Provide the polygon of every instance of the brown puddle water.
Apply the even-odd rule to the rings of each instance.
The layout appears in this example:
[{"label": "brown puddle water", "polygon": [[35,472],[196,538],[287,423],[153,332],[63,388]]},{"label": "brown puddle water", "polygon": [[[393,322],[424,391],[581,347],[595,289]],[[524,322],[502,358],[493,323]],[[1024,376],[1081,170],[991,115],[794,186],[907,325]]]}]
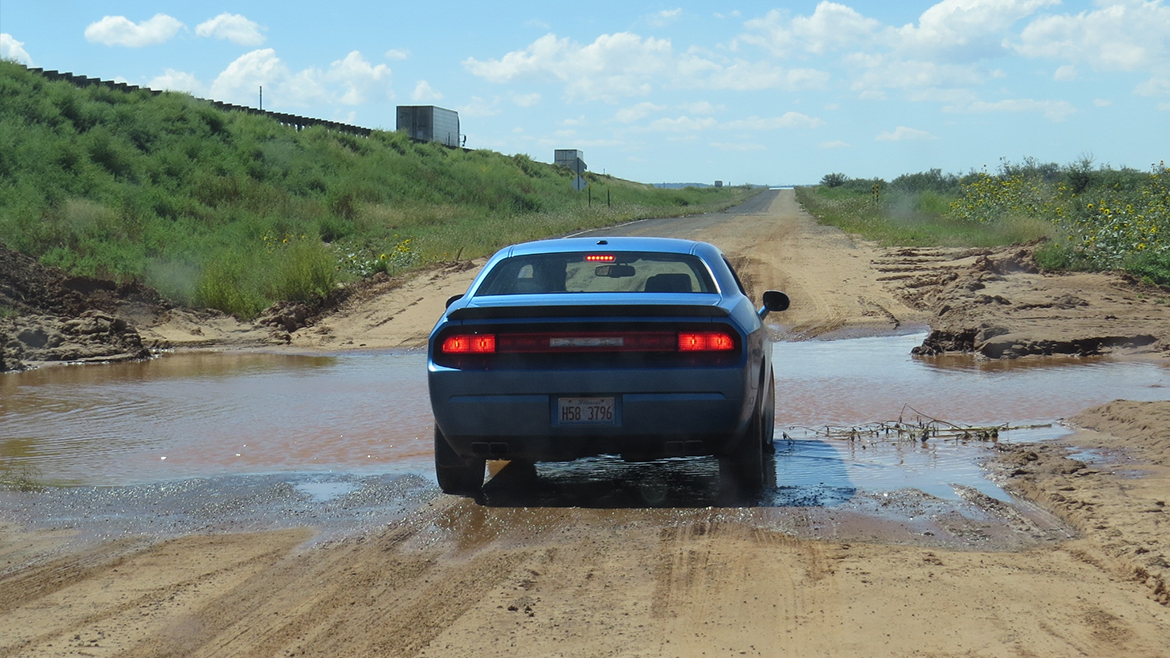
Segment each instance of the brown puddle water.
[{"label": "brown puddle water", "polygon": [[[117,485],[235,474],[287,472],[394,473],[431,475],[431,417],[426,389],[425,356],[421,351],[383,351],[324,356],[298,356],[248,353],[202,353],[169,355],[144,363],[62,367],[0,376],[0,459],[33,466],[47,483]],[[776,344],[777,434],[825,424],[844,425],[896,419],[906,403],[927,415],[959,423],[1047,422],[1117,398],[1148,400],[1170,398],[1170,369],[1157,364],[1103,359],[1054,359],[981,365],[969,359],[934,360],[913,358],[908,352],[923,339],[918,335]],[[787,495],[820,490],[820,505],[855,492],[915,487],[935,496],[955,497],[951,484],[974,487],[994,498],[1003,494],[981,476],[973,447],[958,445],[900,446],[864,451],[839,442],[778,440],[776,444],[778,485],[791,488]],[[573,478],[579,466],[541,465],[542,478]],[[603,458],[595,466],[622,470]],[[1059,426],[1047,432],[1049,437],[1063,433]]]}]

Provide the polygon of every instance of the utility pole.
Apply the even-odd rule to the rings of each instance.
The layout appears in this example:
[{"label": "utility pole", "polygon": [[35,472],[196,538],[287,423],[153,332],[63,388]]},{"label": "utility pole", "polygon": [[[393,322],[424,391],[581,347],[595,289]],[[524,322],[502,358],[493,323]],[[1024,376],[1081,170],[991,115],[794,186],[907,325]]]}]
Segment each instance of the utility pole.
[{"label": "utility pole", "polygon": [[263,87],[262,84],[259,88],[259,109],[263,111]]}]

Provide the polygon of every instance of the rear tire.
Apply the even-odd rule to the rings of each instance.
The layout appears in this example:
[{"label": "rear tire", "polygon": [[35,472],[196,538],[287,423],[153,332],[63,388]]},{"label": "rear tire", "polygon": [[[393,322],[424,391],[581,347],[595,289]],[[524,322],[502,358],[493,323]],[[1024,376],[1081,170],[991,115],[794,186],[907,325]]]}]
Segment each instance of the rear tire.
[{"label": "rear tire", "polygon": [[486,459],[465,459],[458,456],[448,443],[439,428],[434,426],[434,450],[436,475],[441,490],[445,493],[458,495],[477,496],[482,492]]},{"label": "rear tire", "polygon": [[[764,400],[763,425],[764,446],[770,448],[774,445],[775,416],[776,396],[774,378],[774,374],[770,371],[766,395]],[[765,453],[772,452],[765,449]]]},{"label": "rear tire", "polygon": [[719,457],[720,477],[724,482],[731,480],[737,482],[742,490],[749,492],[756,492],[762,489],[767,481],[765,470],[771,461],[764,458],[765,451],[762,414],[757,407],[747,431],[730,454]]}]

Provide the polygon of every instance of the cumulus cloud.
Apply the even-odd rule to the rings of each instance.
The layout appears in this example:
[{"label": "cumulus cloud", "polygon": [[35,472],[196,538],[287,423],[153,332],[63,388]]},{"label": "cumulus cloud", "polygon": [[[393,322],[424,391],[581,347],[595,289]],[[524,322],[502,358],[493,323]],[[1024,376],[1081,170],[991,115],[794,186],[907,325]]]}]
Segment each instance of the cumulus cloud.
[{"label": "cumulus cloud", "polygon": [[740,41],[765,47],[777,56],[785,57],[800,53],[823,54],[829,52],[860,47],[880,34],[882,27],[881,23],[875,19],[865,17],[851,8],[844,5],[826,1],[818,4],[811,16],[791,16],[789,12],[781,10],[773,10],[764,17],[747,21],[744,26],[751,32],[739,38]]},{"label": "cumulus cloud", "polygon": [[424,80],[419,80],[410,98],[416,102],[425,103],[437,101],[443,99],[443,94],[433,89],[428,82]]},{"label": "cumulus cloud", "polygon": [[385,80],[387,84],[385,88],[386,94],[390,95],[388,84],[392,71],[385,63],[375,66],[365,59],[359,51],[352,51],[345,58],[333,62],[329,70],[324,76],[325,81],[340,84],[346,90],[339,101],[344,104],[355,105],[365,102],[370,93],[384,88],[381,83]]},{"label": "cumulus cloud", "polygon": [[883,132],[876,136],[876,141],[899,141],[922,140],[936,140],[937,137],[926,131],[911,128],[904,126],[898,126],[893,132]]},{"label": "cumulus cloud", "polygon": [[830,149],[835,148],[847,148],[852,146],[849,143],[841,140],[834,140],[830,141],[822,142],[819,145],[820,148]]},{"label": "cumulus cloud", "polygon": [[136,24],[123,16],[105,16],[101,20],[91,24],[84,31],[85,38],[92,43],[98,43],[109,46],[141,47],[166,42],[186,26],[173,17],[160,13],[148,20]]},{"label": "cumulus cloud", "polygon": [[468,71],[491,82],[505,83],[524,78],[559,81],[565,84],[566,94],[571,98],[590,100],[611,100],[628,96],[644,95],[651,90],[650,81],[668,71],[673,57],[673,51],[669,40],[642,37],[628,32],[599,36],[593,43],[583,46],[565,38],[559,39],[553,34],[545,35],[521,51],[513,51],[500,58],[483,61],[468,57],[463,63]]},{"label": "cumulus cloud", "polygon": [[1095,10],[1074,15],[1064,14],[1040,17],[1030,23],[1012,43],[1016,52],[1027,57],[1050,58],[1076,63],[1084,63],[1096,69],[1130,71],[1146,69],[1166,63],[1168,55],[1167,44],[1170,40],[1170,6],[1165,6],[1161,1],[1128,0],[1101,6]]},{"label": "cumulus cloud", "polygon": [[213,18],[198,25],[195,30],[197,35],[201,37],[210,37],[227,40],[240,45],[253,46],[262,44],[265,40],[261,26],[241,15],[224,12]]},{"label": "cumulus cloud", "polygon": [[409,56],[409,52],[401,49],[390,49],[384,53],[384,58],[391,60],[406,60]]},{"label": "cumulus cloud", "polygon": [[274,49],[269,48],[251,51],[234,60],[211,84],[210,91],[212,98],[250,105],[263,85],[267,98],[282,106],[303,106],[315,103],[337,103],[345,105],[356,105],[365,102],[373,92],[382,92],[387,97],[392,97],[390,86],[391,69],[385,65],[374,66],[357,51],[350,52],[345,58],[332,62],[328,70],[309,68],[295,73],[277,56]]},{"label": "cumulus cloud", "polygon": [[1054,80],[1061,81],[1069,81],[1076,80],[1078,76],[1078,73],[1075,66],[1069,65],[1062,66],[1057,69],[1054,74]]},{"label": "cumulus cloud", "polygon": [[191,73],[178,71],[168,68],[163,74],[154,78],[147,83],[147,87],[157,90],[179,91],[199,95],[205,93],[206,87]]},{"label": "cumulus cloud", "polygon": [[896,47],[903,50],[935,54],[949,52],[958,52],[977,57],[996,53],[1002,50],[1003,35],[1012,25],[1046,7],[1060,4],[1060,0],[944,0],[929,8],[920,15],[918,23],[904,26],[896,30]]},{"label": "cumulus cloud", "polygon": [[18,41],[8,33],[0,33],[0,59],[12,60],[23,64],[29,67],[33,65],[32,59],[24,48],[24,42]]}]

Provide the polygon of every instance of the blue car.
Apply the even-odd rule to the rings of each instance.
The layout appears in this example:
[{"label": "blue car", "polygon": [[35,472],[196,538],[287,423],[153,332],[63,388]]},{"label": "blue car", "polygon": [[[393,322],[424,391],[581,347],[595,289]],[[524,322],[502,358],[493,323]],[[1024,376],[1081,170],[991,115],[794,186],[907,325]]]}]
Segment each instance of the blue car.
[{"label": "blue car", "polygon": [[475,496],[483,487],[486,459],[518,462],[563,461],[605,454],[636,461],[682,456],[718,455],[721,474],[752,490],[763,486],[770,463],[775,397],[770,338],[762,321],[769,312],[786,310],[790,301],[783,292],[767,291],[757,311],[725,256],[712,244],[679,239],[615,237],[554,239],[510,246],[493,255],[464,295],[454,297],[428,337],[428,386],[434,418],[435,467],[442,491]]}]

